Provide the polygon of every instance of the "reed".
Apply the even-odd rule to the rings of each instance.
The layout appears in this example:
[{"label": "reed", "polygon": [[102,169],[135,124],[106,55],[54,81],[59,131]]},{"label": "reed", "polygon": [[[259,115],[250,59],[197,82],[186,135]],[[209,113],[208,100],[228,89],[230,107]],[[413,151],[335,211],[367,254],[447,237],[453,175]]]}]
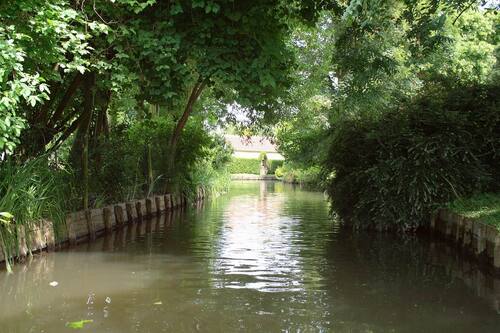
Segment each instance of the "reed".
[{"label": "reed", "polygon": [[[10,160],[1,162],[0,168],[0,245],[4,253],[7,271],[11,271],[12,258],[19,255],[19,248],[20,230],[29,231],[44,219],[53,221],[54,229],[59,230],[64,222],[64,209],[65,203],[64,194],[67,188],[67,183],[63,176],[64,170],[51,167],[48,158],[45,156],[22,163],[18,163]],[[30,235],[25,235],[28,240]]]}]

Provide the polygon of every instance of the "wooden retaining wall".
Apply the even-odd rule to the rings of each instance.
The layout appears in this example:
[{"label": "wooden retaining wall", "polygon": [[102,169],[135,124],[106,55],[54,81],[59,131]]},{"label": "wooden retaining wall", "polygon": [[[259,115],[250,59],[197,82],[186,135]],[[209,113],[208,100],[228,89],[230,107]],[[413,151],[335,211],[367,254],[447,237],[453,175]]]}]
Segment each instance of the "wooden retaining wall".
[{"label": "wooden retaining wall", "polygon": [[[75,245],[82,242],[91,241],[104,234],[131,224],[160,215],[164,212],[178,209],[187,206],[187,197],[178,193],[170,194],[152,196],[144,199],[111,205],[99,208],[75,212],[68,214],[66,218],[66,230],[63,231],[63,235],[56,240],[54,229],[51,221],[43,221],[39,223],[27,232],[22,228],[17,231],[20,238],[19,259],[27,255],[29,251],[34,252],[45,250],[52,250],[65,244]],[[206,195],[204,189],[199,188],[195,198],[195,202],[203,200]],[[0,262],[3,262],[5,259],[2,251],[0,251]]]},{"label": "wooden retaining wall", "polygon": [[431,217],[431,229],[434,233],[458,246],[465,252],[473,256],[480,261],[486,264],[494,270],[495,274],[500,274],[500,232],[494,227],[477,220],[467,218],[452,212],[447,209],[441,209]]},{"label": "wooden retaining wall", "polygon": [[474,295],[484,300],[496,313],[500,314],[500,276],[486,270],[482,269],[481,264],[471,256],[464,256],[454,248],[445,243],[439,241],[431,242],[430,248],[429,263],[429,272],[437,267],[443,267],[450,278],[450,281],[457,279],[461,280]]}]

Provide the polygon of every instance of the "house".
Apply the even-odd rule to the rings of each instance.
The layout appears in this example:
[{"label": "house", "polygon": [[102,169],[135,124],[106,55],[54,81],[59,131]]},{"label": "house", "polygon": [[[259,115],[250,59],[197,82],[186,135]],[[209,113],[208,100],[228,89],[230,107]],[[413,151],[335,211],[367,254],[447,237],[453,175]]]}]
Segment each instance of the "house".
[{"label": "house", "polygon": [[284,160],[284,157],[277,151],[276,146],[268,139],[264,137],[260,136],[243,137],[236,135],[225,135],[225,139],[228,144],[231,145],[234,151],[233,156],[237,158],[258,159],[261,152],[266,153],[268,160]]}]

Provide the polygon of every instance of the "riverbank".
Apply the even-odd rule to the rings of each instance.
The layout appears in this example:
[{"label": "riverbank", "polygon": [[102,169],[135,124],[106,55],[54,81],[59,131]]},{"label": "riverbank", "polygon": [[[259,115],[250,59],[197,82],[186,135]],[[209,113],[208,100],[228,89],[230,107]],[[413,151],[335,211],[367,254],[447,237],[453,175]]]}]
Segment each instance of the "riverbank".
[{"label": "riverbank", "polygon": [[[71,213],[66,216],[63,230],[56,230],[52,221],[44,220],[35,224],[27,231],[24,226],[17,226],[16,231],[18,241],[14,249],[0,251],[0,263],[6,262],[7,269],[9,269],[8,261],[4,260],[10,253],[14,253],[9,261],[21,261],[30,254],[47,250],[51,251],[74,245],[87,241],[92,241],[104,234],[110,233],[127,225],[140,222],[144,219],[160,215],[165,212],[176,210],[188,205],[188,198],[180,193],[168,193],[170,194],[152,196],[139,200],[134,200],[89,210],[85,210]],[[205,198],[206,194],[203,188],[198,188],[193,202],[199,202]]]},{"label": "riverbank", "polygon": [[459,248],[461,252],[473,257],[496,274],[500,276],[500,202],[498,194],[482,194],[466,199],[460,199],[450,203],[447,207],[439,210],[432,215],[430,226],[432,232],[442,238],[451,242]]}]

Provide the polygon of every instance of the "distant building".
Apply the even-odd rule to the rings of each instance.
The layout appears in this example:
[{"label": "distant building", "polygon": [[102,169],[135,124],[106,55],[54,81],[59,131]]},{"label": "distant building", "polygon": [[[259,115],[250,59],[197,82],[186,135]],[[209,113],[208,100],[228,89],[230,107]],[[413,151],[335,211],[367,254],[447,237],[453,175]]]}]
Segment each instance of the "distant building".
[{"label": "distant building", "polygon": [[225,139],[228,144],[231,145],[234,151],[233,156],[239,158],[255,159],[258,158],[261,152],[265,152],[269,160],[284,160],[284,158],[277,150],[275,145],[266,138],[261,136],[242,137],[235,135],[225,135]]}]

